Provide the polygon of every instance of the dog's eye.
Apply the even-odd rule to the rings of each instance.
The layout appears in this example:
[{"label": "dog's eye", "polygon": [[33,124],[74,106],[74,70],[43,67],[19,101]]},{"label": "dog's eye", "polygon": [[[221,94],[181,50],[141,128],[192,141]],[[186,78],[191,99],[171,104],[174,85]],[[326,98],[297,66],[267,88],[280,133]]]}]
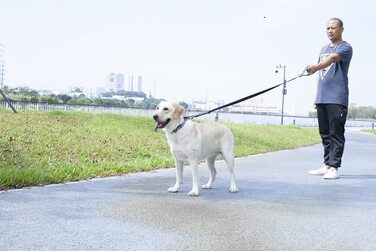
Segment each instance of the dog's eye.
[{"label": "dog's eye", "polygon": [[169,109],[166,107],[162,110],[167,111]]},{"label": "dog's eye", "polygon": [[159,107],[156,107],[156,110],[159,110]]}]

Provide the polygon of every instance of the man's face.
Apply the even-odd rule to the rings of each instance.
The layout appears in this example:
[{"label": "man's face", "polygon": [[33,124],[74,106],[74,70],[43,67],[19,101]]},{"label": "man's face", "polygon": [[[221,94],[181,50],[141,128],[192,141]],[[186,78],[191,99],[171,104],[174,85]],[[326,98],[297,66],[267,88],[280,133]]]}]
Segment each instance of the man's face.
[{"label": "man's face", "polygon": [[326,31],[327,35],[330,40],[335,42],[339,40],[343,31],[343,27],[340,27],[339,22],[335,20],[329,20],[327,24]]}]

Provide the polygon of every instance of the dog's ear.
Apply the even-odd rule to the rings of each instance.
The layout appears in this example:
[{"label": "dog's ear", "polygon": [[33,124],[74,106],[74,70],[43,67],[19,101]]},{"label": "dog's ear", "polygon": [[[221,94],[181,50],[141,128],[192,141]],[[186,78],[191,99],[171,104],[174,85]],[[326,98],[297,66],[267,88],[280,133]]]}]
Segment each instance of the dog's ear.
[{"label": "dog's ear", "polygon": [[175,119],[180,117],[181,115],[185,113],[185,109],[181,106],[178,104],[174,104],[175,111],[173,115],[173,116]]}]

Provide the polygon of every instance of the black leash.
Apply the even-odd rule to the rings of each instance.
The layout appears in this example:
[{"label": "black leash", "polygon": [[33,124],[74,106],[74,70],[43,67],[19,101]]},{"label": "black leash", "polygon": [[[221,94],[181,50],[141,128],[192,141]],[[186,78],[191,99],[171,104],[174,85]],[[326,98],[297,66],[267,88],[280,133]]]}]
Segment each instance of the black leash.
[{"label": "black leash", "polygon": [[303,76],[307,76],[310,75],[306,72],[306,68],[305,68],[302,73],[297,76],[286,81],[271,87],[261,91],[242,98],[237,100],[221,106],[210,110],[205,112],[200,113],[195,115],[187,116],[183,117],[186,119],[191,119],[199,117],[205,115],[209,114],[214,111],[228,107],[252,98],[253,98],[262,94],[270,91],[282,85],[292,81]]}]

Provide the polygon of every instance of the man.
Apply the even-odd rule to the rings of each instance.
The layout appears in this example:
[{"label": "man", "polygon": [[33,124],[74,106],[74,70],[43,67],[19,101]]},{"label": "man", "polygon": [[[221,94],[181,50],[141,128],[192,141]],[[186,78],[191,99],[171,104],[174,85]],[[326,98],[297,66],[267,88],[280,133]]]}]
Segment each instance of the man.
[{"label": "man", "polygon": [[315,103],[319,126],[319,130],[324,150],[324,166],[318,169],[309,171],[310,175],[323,175],[323,179],[337,179],[339,175],[338,169],[341,165],[341,161],[344,149],[345,139],[344,135],[349,93],[348,86],[348,71],[352,55],[352,48],[350,44],[342,40],[342,34],[344,30],[343,23],[339,18],[332,18],[327,22],[326,31],[330,43],[322,48],[320,54],[318,64],[308,66],[307,69],[308,74],[313,74],[319,70],[319,74],[317,92]]}]

